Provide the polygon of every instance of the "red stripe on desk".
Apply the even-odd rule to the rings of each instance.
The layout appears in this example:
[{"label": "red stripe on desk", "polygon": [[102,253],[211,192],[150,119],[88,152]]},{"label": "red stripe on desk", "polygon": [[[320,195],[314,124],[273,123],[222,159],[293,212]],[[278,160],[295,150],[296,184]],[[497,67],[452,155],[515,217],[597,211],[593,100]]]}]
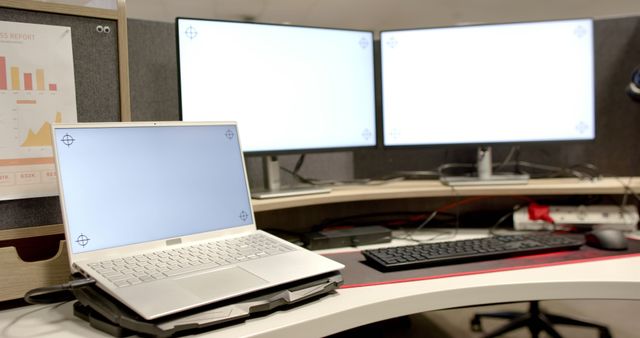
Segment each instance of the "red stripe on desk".
[{"label": "red stripe on desk", "polygon": [[[408,278],[389,280],[367,283],[344,284],[339,288],[343,289],[380,285],[419,281],[445,278],[472,275],[507,271],[554,266],[608,260],[613,259],[635,257],[640,256],[640,253],[636,253],[622,254],[607,256],[593,257],[581,259],[575,259],[564,261],[560,261],[526,265],[487,269],[449,273],[430,276]],[[507,258],[507,260],[512,260],[526,258],[547,258],[555,256],[561,256],[565,254],[565,252],[556,252],[552,253]]]}]

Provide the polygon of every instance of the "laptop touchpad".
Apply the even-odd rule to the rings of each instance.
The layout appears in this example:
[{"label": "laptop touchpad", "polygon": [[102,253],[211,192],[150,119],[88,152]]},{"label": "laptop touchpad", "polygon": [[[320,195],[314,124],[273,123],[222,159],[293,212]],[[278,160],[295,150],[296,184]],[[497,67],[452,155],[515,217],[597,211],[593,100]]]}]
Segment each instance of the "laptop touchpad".
[{"label": "laptop touchpad", "polygon": [[175,280],[179,285],[197,296],[207,299],[230,296],[241,291],[255,288],[267,284],[267,281],[239,267],[233,267],[231,268],[205,273],[199,275],[186,277],[181,279]]}]

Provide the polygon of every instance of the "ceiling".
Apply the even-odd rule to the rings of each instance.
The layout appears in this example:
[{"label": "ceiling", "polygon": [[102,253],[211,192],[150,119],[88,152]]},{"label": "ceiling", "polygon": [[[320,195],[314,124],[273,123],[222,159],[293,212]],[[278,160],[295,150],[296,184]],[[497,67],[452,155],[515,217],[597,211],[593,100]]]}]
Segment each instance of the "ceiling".
[{"label": "ceiling", "polygon": [[285,23],[317,26],[375,30],[417,27],[439,26],[464,23],[501,22],[584,17],[611,17],[640,15],[640,0],[635,0],[126,0],[127,17],[146,20],[172,22],[178,16],[204,18],[253,21],[275,23]]}]

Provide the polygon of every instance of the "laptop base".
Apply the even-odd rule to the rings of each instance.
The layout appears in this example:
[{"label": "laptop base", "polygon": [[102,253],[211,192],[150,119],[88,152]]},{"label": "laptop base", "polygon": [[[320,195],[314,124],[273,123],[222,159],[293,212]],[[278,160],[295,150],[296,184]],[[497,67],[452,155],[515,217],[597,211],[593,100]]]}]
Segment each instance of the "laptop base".
[{"label": "laptop base", "polygon": [[124,337],[134,335],[148,335],[160,337],[165,337],[202,332],[244,321],[248,318],[279,308],[293,307],[316,299],[332,292],[340,286],[343,282],[342,274],[336,272],[303,280],[293,283],[206,306],[153,320],[146,320],[135,313],[127,307],[94,285],[83,287],[73,290],[77,300],[74,306],[74,315],[90,323],[92,327],[116,337]]}]

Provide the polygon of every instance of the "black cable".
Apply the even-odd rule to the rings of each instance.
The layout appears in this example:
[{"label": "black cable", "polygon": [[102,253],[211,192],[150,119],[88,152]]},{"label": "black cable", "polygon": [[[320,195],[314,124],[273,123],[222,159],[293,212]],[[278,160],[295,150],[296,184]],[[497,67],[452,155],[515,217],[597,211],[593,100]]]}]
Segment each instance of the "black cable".
[{"label": "black cable", "polygon": [[475,164],[467,163],[448,163],[446,164],[440,165],[437,169],[437,171],[440,177],[444,177],[449,176],[444,172],[447,170],[454,168],[454,169],[459,168],[467,168],[473,170],[476,166]]},{"label": "black cable", "polygon": [[27,292],[24,297],[25,302],[32,304],[51,304],[71,300],[75,298],[71,290],[85,286],[95,284],[96,280],[92,278],[85,278],[73,280],[67,283],[46,287],[35,288]]},{"label": "black cable", "polygon": [[294,165],[293,173],[297,175],[301,168],[304,163],[305,158],[305,154],[301,154],[299,157],[297,162],[295,166]]},{"label": "black cable", "polygon": [[507,213],[497,220],[489,229],[489,234],[495,236],[499,235],[496,231],[500,224],[502,224],[502,223],[516,212],[524,207],[523,205],[515,205],[512,209],[512,210]]},{"label": "black cable", "polygon": [[[544,178],[567,177],[575,177],[581,179],[596,179],[600,177],[599,172],[595,166],[591,164],[578,164],[567,168],[535,163],[524,161],[517,161],[517,162],[508,163],[519,168],[520,172],[529,173],[532,178]],[[543,174],[534,175],[531,173],[526,171],[525,169],[530,169],[543,171]],[[576,168],[588,168],[590,172],[586,172],[581,170],[577,170]],[[593,175],[595,171],[597,174]]]},{"label": "black cable", "polygon": [[590,177],[593,179],[600,178],[603,176],[598,167],[592,164],[588,163],[583,163],[581,164],[577,164],[569,167],[569,169],[574,170],[578,170],[576,169],[580,168],[584,169],[579,171],[584,171],[585,168],[587,171],[591,171]]},{"label": "black cable", "polygon": [[293,176],[294,178],[303,183],[305,183],[313,185],[317,185],[319,184],[315,183],[316,180],[311,178],[307,178],[302,176],[296,172],[292,170],[286,168],[282,166],[281,165],[280,169],[289,174]]},{"label": "black cable", "polygon": [[[519,156],[520,151],[519,150],[519,146],[512,146],[510,150],[505,159],[498,165],[494,165],[494,166],[493,170],[497,172],[498,172],[506,165],[510,162],[512,157],[516,156],[517,159]],[[518,172],[518,167],[516,164],[516,171],[514,172]],[[515,163],[517,164],[518,161],[516,159]]]},{"label": "black cable", "polygon": [[412,179],[425,180],[434,179],[438,179],[441,175],[439,171],[437,169],[433,170],[403,170],[394,172],[390,175],[387,176],[390,178]]},{"label": "black cable", "polygon": [[413,241],[419,243],[423,243],[430,242],[437,239],[441,238],[442,236],[449,235],[450,238],[455,238],[459,232],[460,226],[460,203],[459,203],[462,199],[462,197],[455,188],[456,187],[450,186],[451,190],[458,199],[455,210],[455,226],[453,231],[445,231],[443,230],[437,231],[433,229],[431,230],[438,232],[437,234],[428,238],[424,239],[414,239],[413,234],[419,231],[425,227],[441,212],[438,210],[434,210],[424,221],[420,223],[418,227],[409,232],[408,231],[404,237],[395,237],[396,239],[400,239]]},{"label": "black cable", "polygon": [[[623,205],[626,204],[626,196],[629,195],[633,196],[639,203],[640,201],[640,195],[632,189],[630,185],[622,181],[623,180],[619,177],[615,176],[614,177],[623,187],[625,191],[624,199]],[[633,178],[629,178],[630,181]]]},{"label": "black cable", "polygon": [[302,176],[299,172],[305,160],[305,154],[301,154],[293,170],[280,166],[280,170],[281,170],[289,174],[301,183],[317,186],[330,186],[353,185],[381,185],[396,181],[403,180],[405,177],[392,176],[394,177],[383,178],[376,180],[368,178],[364,178],[340,181],[341,180],[323,180]]},{"label": "black cable", "polygon": [[456,205],[456,222],[454,231],[452,235],[454,239],[457,235],[459,231],[460,227],[460,201],[462,201],[462,197],[458,192],[454,186],[450,186],[451,190],[455,195],[458,199],[458,203]]},{"label": "black cable", "polygon": [[516,162],[514,169],[515,167],[515,172],[520,173],[521,173],[520,163],[521,163],[520,157],[521,155],[520,147],[518,145],[517,150],[515,156],[515,164]]},{"label": "black cable", "polygon": [[[600,171],[595,165],[588,163],[575,164],[568,167],[560,167],[524,161],[520,160],[521,153],[519,147],[512,147],[508,155],[501,163],[493,165],[493,170],[497,172],[502,170],[505,167],[510,166],[514,168],[513,172],[529,174],[533,178],[576,177],[580,179],[597,179],[603,177]],[[438,166],[437,171],[440,177],[448,176],[446,172],[455,169],[466,169],[471,170],[475,169],[476,164],[466,163],[448,163]],[[532,170],[542,171],[542,173],[535,175],[530,172]],[[512,162],[511,158],[516,158]]]}]

